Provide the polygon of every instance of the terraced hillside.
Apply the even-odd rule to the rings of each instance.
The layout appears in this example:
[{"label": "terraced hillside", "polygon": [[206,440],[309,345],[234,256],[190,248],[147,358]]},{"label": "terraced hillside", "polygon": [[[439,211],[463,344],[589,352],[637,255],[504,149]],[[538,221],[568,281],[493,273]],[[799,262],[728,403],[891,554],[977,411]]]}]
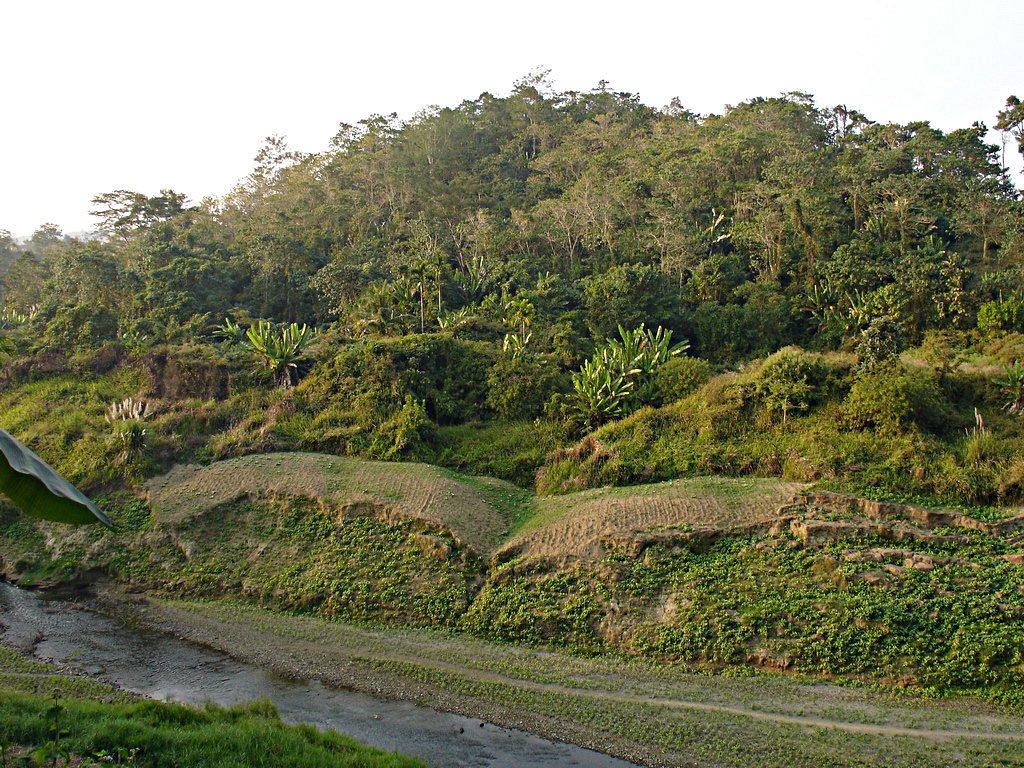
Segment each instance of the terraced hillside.
[{"label": "terraced hillside", "polygon": [[0,512],[0,573],[27,584],[112,579],[146,594],[235,601],[329,618],[447,629],[520,644],[551,644],[588,653],[608,651],[713,670],[739,665],[891,681],[936,691],[969,692],[1000,701],[1024,702],[1024,517],[985,523],[955,512],[877,503],[805,490],[802,485],[770,479],[693,478],[540,498],[502,482],[457,474],[423,464],[383,463],[305,453],[242,457],[205,466],[180,467],[147,483],[145,498],[122,495],[100,500],[120,528],[115,532],[64,528]]},{"label": "terraced hillside", "polygon": [[598,558],[603,554],[602,541],[614,536],[628,536],[654,530],[682,526],[732,526],[772,519],[778,508],[787,502],[806,485],[764,478],[731,478],[701,477],[636,486],[598,489],[557,496],[542,497],[537,500],[537,511],[502,548],[502,556],[514,553],[532,557],[581,557]]}]

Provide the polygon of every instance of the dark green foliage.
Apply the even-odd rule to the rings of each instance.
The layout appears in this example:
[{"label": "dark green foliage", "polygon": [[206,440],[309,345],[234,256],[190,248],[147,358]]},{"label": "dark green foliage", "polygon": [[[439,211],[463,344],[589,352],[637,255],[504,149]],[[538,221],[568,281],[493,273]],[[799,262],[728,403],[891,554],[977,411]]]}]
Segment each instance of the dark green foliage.
[{"label": "dark green foliage", "polygon": [[874,371],[894,364],[903,348],[903,334],[899,323],[892,316],[884,315],[874,318],[861,332],[856,349],[859,360],[859,367],[862,372]]},{"label": "dark green foliage", "polygon": [[735,304],[719,304],[715,302],[702,302],[693,312],[688,314],[685,324],[685,333],[693,342],[693,353],[700,357],[716,363],[726,363],[750,358],[759,353],[767,353],[773,350],[771,344],[772,338],[759,335],[756,330],[761,318],[756,308]]},{"label": "dark green foliage", "polygon": [[552,366],[521,356],[517,358],[502,356],[493,365],[487,375],[488,388],[485,402],[487,406],[500,420],[514,421],[534,418],[541,415],[545,405],[555,393],[565,391],[569,383]]},{"label": "dark green foliage", "polygon": [[65,307],[58,308],[46,327],[45,342],[49,345],[68,352],[80,348],[91,349],[115,338],[117,331],[117,319],[106,307]]},{"label": "dark green foliage", "polygon": [[678,328],[678,292],[674,291],[669,280],[652,266],[638,264],[625,264],[589,278],[584,282],[583,296],[586,312],[588,328],[595,339],[613,337],[619,327],[635,328],[642,324],[652,327]]},{"label": "dark green foliage", "polygon": [[466,342],[440,335],[427,335],[379,342],[359,342],[343,348],[336,357],[317,369],[299,388],[311,408],[318,410],[346,404],[355,409],[359,418],[383,419],[403,406],[407,396],[423,403],[428,417],[440,424],[456,424],[477,418],[485,413],[488,371],[496,356],[492,348],[482,343]]}]

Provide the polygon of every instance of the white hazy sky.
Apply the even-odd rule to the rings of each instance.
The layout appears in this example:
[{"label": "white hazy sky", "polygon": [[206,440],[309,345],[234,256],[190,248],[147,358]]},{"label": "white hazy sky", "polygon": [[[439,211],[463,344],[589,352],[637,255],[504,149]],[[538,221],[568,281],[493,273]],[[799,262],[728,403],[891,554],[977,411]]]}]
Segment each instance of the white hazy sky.
[{"label": "white hazy sky", "polygon": [[250,170],[252,158],[266,135],[284,133],[293,148],[310,152],[324,149],[340,121],[352,123],[376,111],[408,116],[429,104],[452,105],[485,91],[506,94],[515,79],[539,67],[550,68],[557,88],[586,90],[603,78],[657,107],[678,95],[686,107],[706,114],[748,98],[799,89],[814,94],[821,105],[844,103],[879,121],[928,120],[945,131],[983,120],[991,127],[1008,94],[1024,95],[1024,66],[1019,47],[1024,28],[1024,0],[862,0],[852,3],[793,0],[734,0],[730,2],[509,0],[505,2],[351,2],[179,0],[173,3],[97,1],[7,0],[0,5],[0,226],[23,236],[49,220],[71,231],[90,228],[89,198],[120,187],[150,193],[169,186],[195,199],[224,193]]}]

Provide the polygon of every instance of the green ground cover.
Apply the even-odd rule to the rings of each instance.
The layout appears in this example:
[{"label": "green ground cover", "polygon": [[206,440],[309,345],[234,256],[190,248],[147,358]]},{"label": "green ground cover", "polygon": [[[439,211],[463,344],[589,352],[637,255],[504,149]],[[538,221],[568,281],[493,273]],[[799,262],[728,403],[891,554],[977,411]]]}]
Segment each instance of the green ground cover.
[{"label": "green ground cover", "polygon": [[0,765],[18,765],[23,756],[35,765],[86,765],[139,766],[149,768],[252,768],[256,766],[307,768],[314,765],[326,768],[422,768],[422,762],[367,747],[334,732],[321,732],[310,726],[293,726],[282,723],[274,707],[266,701],[227,709],[212,705],[200,708],[140,699],[87,679],[65,675],[52,666],[26,659],[14,650],[0,647]]}]

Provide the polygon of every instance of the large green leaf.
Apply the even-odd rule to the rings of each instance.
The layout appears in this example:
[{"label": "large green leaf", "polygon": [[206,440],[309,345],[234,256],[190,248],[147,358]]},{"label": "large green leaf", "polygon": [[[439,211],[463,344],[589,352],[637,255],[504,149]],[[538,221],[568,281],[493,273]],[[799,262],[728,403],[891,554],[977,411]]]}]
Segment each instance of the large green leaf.
[{"label": "large green leaf", "polygon": [[83,494],[29,449],[4,430],[0,429],[0,493],[6,494],[26,515],[66,523],[92,523],[99,522],[109,527],[113,527],[108,518]]}]

